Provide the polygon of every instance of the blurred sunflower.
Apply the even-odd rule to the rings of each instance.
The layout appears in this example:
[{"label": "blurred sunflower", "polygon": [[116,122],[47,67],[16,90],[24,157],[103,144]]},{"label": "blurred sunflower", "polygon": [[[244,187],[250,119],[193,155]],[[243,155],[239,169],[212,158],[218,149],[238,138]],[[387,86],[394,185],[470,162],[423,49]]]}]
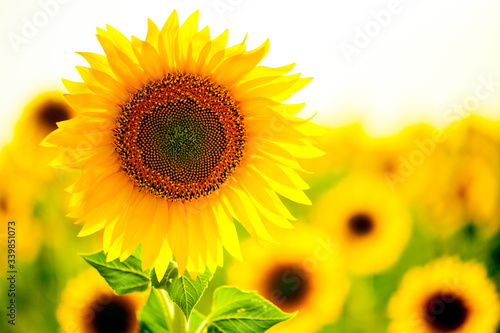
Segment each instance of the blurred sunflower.
[{"label": "blurred sunflower", "polygon": [[495,333],[499,322],[500,314],[500,300],[494,284],[488,279],[486,270],[481,264],[474,262],[462,262],[458,259],[453,257],[444,257],[433,262],[424,267],[414,268],[406,274],[398,290],[393,296],[389,303],[389,315],[392,320],[388,332],[429,333],[451,332],[458,333]]},{"label": "blurred sunflower", "polygon": [[[30,262],[37,256],[40,245],[43,231],[43,227],[40,222],[40,202],[44,200],[51,188],[56,187],[59,194],[62,187],[69,185],[64,183],[68,175],[60,173],[55,174],[47,165],[57,155],[57,151],[39,146],[44,137],[57,127],[56,123],[74,116],[75,112],[64,100],[62,93],[54,91],[50,91],[39,95],[24,108],[16,125],[13,140],[2,148],[0,155],[0,217],[4,223],[15,220],[17,235],[24,241],[18,241],[18,260]],[[61,207],[63,198],[58,194],[57,198],[61,205],[54,205],[53,201],[48,205],[43,206],[45,212],[55,207]],[[50,230],[50,235],[59,232],[59,228]],[[44,220],[59,220],[57,216],[52,216]]]},{"label": "blurred sunflower", "polygon": [[466,155],[479,156],[487,161],[492,168],[498,171],[500,167],[500,153],[498,149],[500,142],[500,136],[499,131],[500,125],[500,121],[496,121],[480,117],[476,115],[472,115],[457,124],[457,130],[455,142],[455,149],[460,150],[461,155]]},{"label": "blurred sunflower", "polygon": [[269,332],[312,332],[324,325],[335,320],[341,312],[349,289],[349,282],[345,274],[336,244],[332,243],[329,237],[325,237],[311,230],[310,226],[298,226],[298,228],[283,234],[280,245],[272,245],[268,250],[258,246],[251,238],[242,244],[243,253],[248,255],[244,262],[236,262],[229,268],[228,275],[229,283],[251,290],[256,290],[284,311],[289,312],[300,311],[295,318],[270,328]]},{"label": "blurred sunflower", "polygon": [[479,156],[460,154],[462,153],[446,154],[441,152],[435,155],[432,161],[426,168],[427,175],[433,185],[434,190],[429,192],[423,186],[416,202],[421,219],[425,228],[434,233],[446,237],[470,223],[475,224],[484,235],[492,235],[500,226],[498,215],[500,211],[498,175],[486,159]]},{"label": "blurred sunflower", "polygon": [[314,171],[314,175],[309,178],[320,179],[323,183],[326,177],[332,174],[341,174],[357,163],[357,159],[362,152],[363,146],[366,140],[366,135],[360,124],[355,123],[343,127],[335,128],[325,129],[325,134],[318,138],[318,147],[326,153],[322,156],[312,160],[306,160],[302,163],[306,169]]},{"label": "blurred sunflower", "polygon": [[65,288],[62,293],[61,300],[57,312],[57,318],[63,333],[133,333],[137,332],[139,325],[137,317],[138,312],[145,303],[147,299],[147,293],[132,293],[125,295],[116,295],[101,276],[95,270],[89,270],[80,274],[73,279],[69,280]]},{"label": "blurred sunflower", "polygon": [[[76,115],[75,110],[69,106],[61,92],[55,91],[49,91],[40,94],[33,99],[24,109],[14,129],[14,137],[9,145],[11,150],[15,151],[11,157],[11,163],[17,164],[18,172],[23,174],[23,177],[31,178],[33,183],[31,187],[34,189],[42,189],[49,183],[54,183],[54,180],[61,181],[60,177],[62,173],[55,175],[53,170],[46,166],[57,154],[62,152],[62,149],[57,151],[40,146],[40,142],[50,133],[57,128],[58,122],[70,119]],[[22,154],[17,153],[22,151]]]},{"label": "blurred sunflower", "polygon": [[342,253],[346,258],[346,265],[348,270],[356,274],[371,274],[378,273],[390,267],[398,260],[408,241],[412,226],[412,220],[407,207],[395,193],[389,190],[389,185],[373,175],[355,173],[344,179],[332,189],[323,195],[313,214],[313,222],[324,229],[341,248]]},{"label": "blurred sunflower", "polygon": [[76,113],[68,104],[65,100],[62,92],[56,91],[48,91],[40,94],[27,105],[15,127],[15,136],[22,137],[24,141],[40,143],[47,135],[57,128],[57,123],[74,117]]},{"label": "blurred sunflower", "polygon": [[252,51],[246,51],[245,41],[227,49],[228,31],[211,40],[208,27],[198,31],[198,12],[193,13],[180,28],[175,10],[160,31],[150,19],[145,42],[133,36],[131,41],[114,28],[98,29],[97,37],[107,56],[91,53],[79,53],[90,63],[90,68],[76,67],[84,82],[63,81],[70,93],[65,99],[78,111],[78,117],[59,124],[59,128],[45,139],[47,145],[67,147],[68,151],[58,162],[83,171],[81,177],[71,189],[70,216],[86,222],[79,235],[86,236],[104,228],[104,251],[108,253],[108,259],[126,259],[141,242],[143,269],[154,266],[160,280],[174,254],[180,271],[203,272],[207,265],[213,272],[217,265],[222,265],[222,246],[235,257],[241,257],[237,233],[233,221],[235,217],[258,241],[271,243],[275,241],[267,229],[270,224],[290,229],[292,217],[276,193],[301,204],[311,204],[303,190],[309,188],[295,171],[302,170],[295,159],[319,156],[323,153],[312,145],[309,136],[316,133],[316,126],[294,115],[304,106],[280,104],[311,81],[297,74],[286,75],[294,65],[275,68],[256,66],[268,52],[269,41]]},{"label": "blurred sunflower", "polygon": [[[3,232],[0,237],[2,244],[7,244],[7,238],[8,222],[15,221],[16,239],[17,261],[30,262],[37,256],[39,250],[41,239],[41,229],[39,225],[33,221],[34,197],[32,191],[32,184],[30,180],[18,175],[19,170],[12,160],[12,156],[10,146],[5,146],[0,153],[0,217],[2,225]],[[7,261],[2,261],[0,268],[4,268]],[[18,240],[22,236],[22,241]]]},{"label": "blurred sunflower", "polygon": [[363,148],[363,152],[357,158],[358,163],[355,167],[363,172],[369,172],[387,182],[392,191],[397,191],[403,199],[408,199],[415,184],[421,184],[420,170],[420,166],[425,163],[428,155],[433,153],[436,148],[437,144],[429,139],[435,137],[434,128],[426,124],[417,124],[405,128],[400,132],[392,136],[380,137],[366,137]]}]

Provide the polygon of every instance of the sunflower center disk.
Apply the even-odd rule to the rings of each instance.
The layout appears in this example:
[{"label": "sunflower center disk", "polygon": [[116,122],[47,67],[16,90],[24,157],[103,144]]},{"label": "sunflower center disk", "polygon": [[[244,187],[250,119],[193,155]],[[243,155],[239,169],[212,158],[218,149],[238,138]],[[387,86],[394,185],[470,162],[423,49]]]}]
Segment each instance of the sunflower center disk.
[{"label": "sunflower center disk", "polygon": [[468,314],[467,308],[462,300],[454,295],[450,294],[439,294],[430,298],[427,303],[424,310],[424,314],[427,321],[432,327],[440,331],[445,332],[454,331],[462,326],[466,321]]},{"label": "sunflower center disk", "polygon": [[38,121],[46,127],[50,132],[58,128],[56,123],[70,118],[70,114],[68,108],[65,104],[59,102],[51,101],[45,104],[40,110],[38,114]]},{"label": "sunflower center disk", "polygon": [[132,332],[135,320],[135,313],[133,309],[126,301],[120,300],[116,297],[114,297],[109,303],[103,304],[96,304],[91,308],[90,323],[91,331],[97,333],[121,333]]},{"label": "sunflower center disk", "polygon": [[309,276],[300,266],[284,266],[282,267],[278,267],[269,275],[269,289],[268,291],[270,300],[281,308],[286,310],[295,311],[295,307],[303,301],[307,296],[310,287],[308,282]]},{"label": "sunflower center disk", "polygon": [[224,88],[215,84],[207,78],[201,78],[186,74],[169,74],[158,82],[151,83],[135,94],[123,108],[115,132],[115,149],[121,160],[123,169],[138,186],[157,196],[175,200],[187,201],[207,195],[216,190],[232,175],[242,159],[245,145],[246,133],[237,105]]},{"label": "sunflower center disk", "polygon": [[367,214],[363,213],[353,215],[349,220],[348,223],[349,228],[351,232],[358,236],[362,236],[367,234],[371,232],[372,231],[374,227],[374,223],[372,217]]}]

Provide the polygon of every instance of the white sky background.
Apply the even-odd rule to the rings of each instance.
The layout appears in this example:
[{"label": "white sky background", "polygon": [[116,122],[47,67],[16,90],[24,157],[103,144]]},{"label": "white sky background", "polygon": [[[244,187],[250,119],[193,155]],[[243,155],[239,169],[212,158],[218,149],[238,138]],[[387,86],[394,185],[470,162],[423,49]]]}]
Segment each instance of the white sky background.
[{"label": "white sky background", "polygon": [[[196,9],[200,9],[200,28],[208,24],[213,37],[228,28],[231,44],[241,41],[248,31],[248,48],[254,48],[270,37],[272,48],[261,64],[274,67],[296,62],[295,71],[315,79],[293,98],[292,102],[306,102],[304,116],[317,112],[316,122],[334,127],[360,120],[372,135],[392,134],[407,124],[426,121],[442,127],[447,124],[445,116],[453,106],[474,95],[480,76],[500,83],[500,0],[354,0],[332,1],[250,0],[210,0],[188,1],[160,0],[31,0],[13,1],[1,0],[0,7],[0,145],[9,139],[20,111],[38,93],[52,89],[63,89],[60,77],[80,81],[74,65],[87,65],[74,51],[89,51],[103,53],[95,37],[96,28],[110,24],[128,36],[145,37],[148,17],[161,27],[173,9],[177,9],[181,22]],[[494,118],[500,118],[500,84],[488,97],[479,99],[480,112]],[[400,4],[383,26],[375,20],[373,14],[393,7],[393,3]],[[32,36],[22,36],[26,21],[40,25]],[[358,49],[348,60],[340,47],[346,43]],[[359,30],[370,29],[372,37],[360,44]],[[16,48],[9,40],[14,34],[27,40]],[[47,16],[44,12],[51,11],[52,16]]]}]

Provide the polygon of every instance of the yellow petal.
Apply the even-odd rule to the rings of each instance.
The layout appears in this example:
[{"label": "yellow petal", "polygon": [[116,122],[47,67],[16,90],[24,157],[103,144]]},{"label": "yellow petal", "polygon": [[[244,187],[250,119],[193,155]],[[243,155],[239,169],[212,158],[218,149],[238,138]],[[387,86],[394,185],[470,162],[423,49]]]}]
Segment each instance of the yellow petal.
[{"label": "yellow petal", "polygon": [[177,262],[180,276],[183,274],[186,267],[188,258],[189,240],[188,227],[187,225],[186,214],[182,203],[174,202],[169,208],[169,218],[167,226],[167,235],[168,241]]},{"label": "yellow petal", "polygon": [[167,238],[168,210],[168,204],[166,200],[159,200],[157,204],[157,208],[155,212],[153,224],[151,228],[146,235],[142,244],[142,269],[145,270],[151,266],[155,261],[161,249],[163,243]]}]

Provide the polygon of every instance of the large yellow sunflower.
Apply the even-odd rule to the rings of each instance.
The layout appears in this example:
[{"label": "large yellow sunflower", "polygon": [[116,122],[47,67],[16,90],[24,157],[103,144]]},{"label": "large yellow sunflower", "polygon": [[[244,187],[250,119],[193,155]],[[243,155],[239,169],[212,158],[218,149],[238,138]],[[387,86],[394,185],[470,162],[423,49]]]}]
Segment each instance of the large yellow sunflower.
[{"label": "large yellow sunflower", "polygon": [[348,176],[322,197],[313,214],[313,222],[325,229],[327,234],[331,236],[333,241],[339,243],[342,253],[346,258],[346,265],[348,270],[357,274],[367,274],[378,273],[392,266],[399,258],[408,241],[411,232],[412,220],[406,205],[390,188],[387,183],[372,175],[355,173]]},{"label": "large yellow sunflower", "polygon": [[321,155],[321,151],[313,147],[309,138],[317,129],[308,121],[294,116],[304,104],[288,105],[282,103],[311,80],[298,74],[286,75],[294,65],[277,68],[257,66],[269,49],[269,41],[252,51],[246,51],[245,42],[226,48],[227,31],[212,40],[208,27],[198,31],[198,12],[193,13],[179,28],[177,14],[174,10],[160,31],[150,19],[145,42],[133,36],[131,41],[114,28],[98,29],[97,37],[104,50],[105,56],[93,53],[80,53],[89,63],[91,68],[77,67],[84,82],[63,81],[70,93],[65,99],[78,111],[78,117],[59,124],[59,128],[46,138],[45,144],[68,147],[68,151],[60,162],[82,171],[81,178],[72,188],[71,216],[85,222],[80,236],[88,235],[104,228],[104,251],[108,253],[108,259],[125,259],[141,242],[143,269],[154,265],[159,278],[163,275],[173,254],[181,271],[202,272],[207,265],[212,272],[222,262],[222,247],[238,259],[241,255],[233,218],[237,219],[260,242],[274,242],[267,226],[274,224],[284,228],[291,228],[292,217],[276,193],[299,203],[311,204],[303,190],[309,188],[295,172],[302,169],[295,159]]},{"label": "large yellow sunflower", "polygon": [[94,269],[83,272],[69,281],[62,293],[61,300],[57,312],[57,318],[63,333],[136,333],[140,325],[136,317],[138,313],[147,300],[147,292],[139,293],[137,292],[125,295],[116,295],[103,279]]},{"label": "large yellow sunflower", "polygon": [[389,302],[389,315],[392,320],[388,332],[427,333],[441,333],[445,332],[460,333],[494,333],[499,323],[500,315],[500,300],[494,284],[488,279],[486,270],[481,264],[474,262],[462,262],[458,259],[453,257],[444,257],[433,262],[424,267],[414,268],[406,274],[398,290]]},{"label": "large yellow sunflower", "polygon": [[244,242],[242,248],[245,258],[244,262],[236,262],[229,268],[228,275],[229,283],[250,290],[256,290],[284,311],[289,312],[299,311],[296,317],[288,321],[279,324],[270,329],[269,332],[299,332],[303,333],[314,332],[320,327],[337,319],[341,312],[349,289],[349,281],[346,276],[341,258],[338,252],[338,244],[332,242],[330,237],[321,234],[312,230],[310,226],[303,225],[282,235],[281,244],[265,249],[259,246],[251,239]]}]

